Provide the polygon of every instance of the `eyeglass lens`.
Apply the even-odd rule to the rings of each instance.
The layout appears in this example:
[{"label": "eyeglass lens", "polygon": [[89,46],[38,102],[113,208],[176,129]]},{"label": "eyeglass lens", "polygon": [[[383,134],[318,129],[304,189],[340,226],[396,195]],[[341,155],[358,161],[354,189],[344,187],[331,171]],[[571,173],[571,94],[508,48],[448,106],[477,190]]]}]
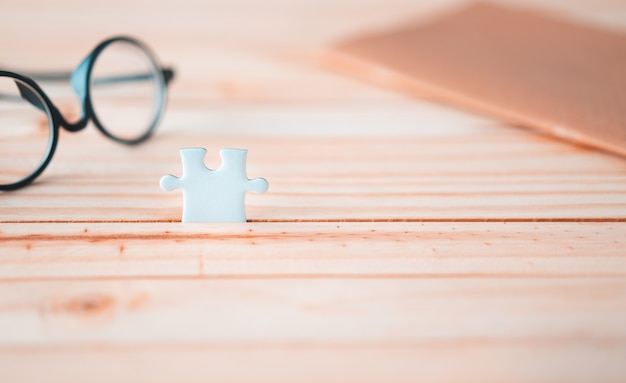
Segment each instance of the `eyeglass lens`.
[{"label": "eyeglass lens", "polygon": [[20,80],[5,76],[0,76],[0,184],[6,185],[21,181],[37,170],[46,157],[52,140],[53,128],[49,109],[37,91]]},{"label": "eyeglass lens", "polygon": [[95,116],[103,128],[110,134],[121,139],[131,140],[141,137],[159,120],[164,104],[164,89],[163,76],[156,64],[141,47],[126,41],[115,41],[105,48],[95,61],[91,74],[91,100]]}]

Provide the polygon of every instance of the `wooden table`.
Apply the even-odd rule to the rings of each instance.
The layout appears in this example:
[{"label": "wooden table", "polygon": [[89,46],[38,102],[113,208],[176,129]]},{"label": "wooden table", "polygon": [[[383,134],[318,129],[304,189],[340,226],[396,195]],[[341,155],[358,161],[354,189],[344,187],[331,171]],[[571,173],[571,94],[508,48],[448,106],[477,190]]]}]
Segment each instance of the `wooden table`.
[{"label": "wooden table", "polygon": [[[624,382],[626,375],[626,160],[564,143],[500,121],[381,90],[325,70],[319,63],[320,51],[337,39],[411,18],[425,17],[450,5],[453,1],[248,1],[208,3],[110,0],[105,3],[68,0],[57,6],[35,0],[2,4],[1,65],[27,69],[73,68],[102,37],[127,32],[148,41],[163,62],[178,69],[165,120],[154,139],[134,149],[111,143],[92,127],[79,134],[63,134],[52,164],[33,187],[0,195],[0,382],[241,382],[416,381],[457,382]],[[218,149],[228,147],[248,148],[248,176],[267,178],[271,187],[265,195],[247,195],[248,224],[180,224],[182,194],[159,189],[160,176],[181,173],[179,147],[206,146],[208,167],[219,166]],[[623,29],[626,25],[626,6],[608,0],[542,5],[586,21]],[[70,111],[75,100],[61,101]]]}]

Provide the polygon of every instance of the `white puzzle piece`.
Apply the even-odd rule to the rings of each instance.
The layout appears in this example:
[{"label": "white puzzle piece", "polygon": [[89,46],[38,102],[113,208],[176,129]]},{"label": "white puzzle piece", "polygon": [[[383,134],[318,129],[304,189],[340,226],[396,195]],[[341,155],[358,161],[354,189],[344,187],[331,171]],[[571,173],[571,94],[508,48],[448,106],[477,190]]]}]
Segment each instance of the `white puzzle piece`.
[{"label": "white puzzle piece", "polygon": [[262,178],[248,179],[246,173],[246,164],[247,150],[241,149],[220,149],[220,156],[223,162],[218,169],[212,170],[206,167],[204,161],[206,149],[202,148],[182,148],[180,152],[183,168],[183,174],[180,178],[170,175],[163,176],[159,182],[162,189],[169,191],[179,188],[183,190],[183,207],[182,222],[246,222],[245,205],[245,192],[250,191],[257,193],[264,193],[269,187],[268,182]]}]

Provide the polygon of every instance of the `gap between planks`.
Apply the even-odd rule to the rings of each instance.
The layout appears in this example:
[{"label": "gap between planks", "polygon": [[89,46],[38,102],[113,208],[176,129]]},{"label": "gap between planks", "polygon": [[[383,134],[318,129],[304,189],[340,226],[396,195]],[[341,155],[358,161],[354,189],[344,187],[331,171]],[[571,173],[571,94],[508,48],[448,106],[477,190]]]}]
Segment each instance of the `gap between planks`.
[{"label": "gap between planks", "polygon": [[[317,219],[250,219],[245,223],[508,223],[604,223],[617,223],[626,222],[626,217],[608,217],[604,218],[584,217],[547,217],[509,218],[489,217],[487,218],[339,218]],[[0,223],[15,224],[54,223],[85,223],[87,224],[96,223],[182,223],[178,220],[173,219],[145,220],[147,219],[128,220],[90,220],[68,219],[66,220],[0,220]]]},{"label": "gap between planks", "polygon": [[626,277],[626,273],[621,273],[592,274],[525,274],[521,273],[517,274],[458,273],[454,274],[419,273],[411,274],[329,274],[325,275],[319,274],[282,274],[270,275],[266,274],[230,275],[220,274],[222,275],[180,276],[150,275],[104,276],[66,276],[19,278],[0,278],[0,283],[66,282],[76,282],[153,281],[235,281],[240,280],[244,281],[301,280],[410,280],[414,279],[427,280],[471,280],[475,279],[488,280],[514,280],[518,279],[531,280],[591,280],[622,279]]}]

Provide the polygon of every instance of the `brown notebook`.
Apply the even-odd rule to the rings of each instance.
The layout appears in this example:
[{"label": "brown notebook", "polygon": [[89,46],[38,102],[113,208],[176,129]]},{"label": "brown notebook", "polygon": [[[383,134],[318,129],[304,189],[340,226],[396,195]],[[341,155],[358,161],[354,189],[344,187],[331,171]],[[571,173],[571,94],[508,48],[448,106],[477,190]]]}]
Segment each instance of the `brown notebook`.
[{"label": "brown notebook", "polygon": [[495,115],[566,139],[626,156],[626,36],[566,21],[534,11],[510,9],[488,4],[478,3],[423,25],[410,25],[382,34],[360,37],[335,46],[328,58],[331,66],[385,85],[421,95],[425,92],[454,104]]}]

